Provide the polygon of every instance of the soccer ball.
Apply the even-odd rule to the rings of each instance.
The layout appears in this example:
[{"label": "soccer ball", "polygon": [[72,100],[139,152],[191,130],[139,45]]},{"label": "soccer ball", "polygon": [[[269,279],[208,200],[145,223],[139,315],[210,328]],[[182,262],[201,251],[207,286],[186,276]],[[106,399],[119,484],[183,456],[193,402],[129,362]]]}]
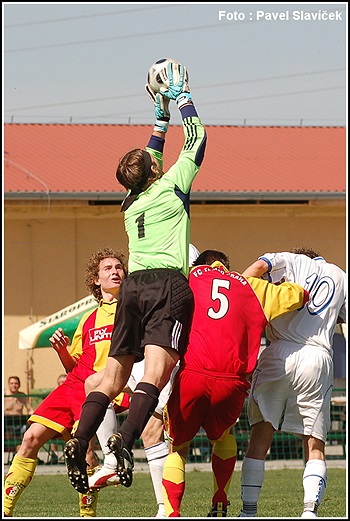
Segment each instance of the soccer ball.
[{"label": "soccer ball", "polygon": [[[174,63],[173,72],[173,79],[175,86],[178,82],[179,78],[179,66],[182,64],[176,60],[168,58],[164,58],[159,60],[152,65],[148,72],[148,76],[147,80],[152,89],[155,93],[164,92],[169,89],[169,80],[167,71],[167,67],[170,62]],[[185,80],[188,81],[188,76],[187,71],[185,66]]]}]

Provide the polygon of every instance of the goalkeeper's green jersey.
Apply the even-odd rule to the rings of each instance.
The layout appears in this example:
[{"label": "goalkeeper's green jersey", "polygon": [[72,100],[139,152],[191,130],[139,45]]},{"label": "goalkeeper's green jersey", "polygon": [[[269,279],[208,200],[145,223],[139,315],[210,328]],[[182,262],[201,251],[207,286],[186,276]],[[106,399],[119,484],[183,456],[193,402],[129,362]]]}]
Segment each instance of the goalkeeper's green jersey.
[{"label": "goalkeeper's green jersey", "polygon": [[[123,202],[125,227],[129,241],[129,254],[128,267],[129,273],[139,270],[161,268],[168,268],[180,270],[184,275],[188,276],[190,228],[189,206],[191,185],[200,167],[203,158],[206,141],[206,132],[199,118],[191,115],[182,121],[185,137],[185,143],[175,164],[159,179],[143,192],[137,195],[135,199],[128,194]],[[145,149],[162,162],[162,153],[148,147]]]}]

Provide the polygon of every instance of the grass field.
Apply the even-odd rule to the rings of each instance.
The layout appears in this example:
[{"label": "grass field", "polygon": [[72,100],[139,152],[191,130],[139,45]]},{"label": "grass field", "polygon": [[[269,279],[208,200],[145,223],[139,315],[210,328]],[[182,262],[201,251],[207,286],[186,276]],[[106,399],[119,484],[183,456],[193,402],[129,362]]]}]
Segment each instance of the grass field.
[{"label": "grass field", "polygon": [[[78,496],[70,484],[67,475],[37,475],[18,501],[14,514],[15,517],[32,518],[70,518],[79,517]],[[135,473],[132,487],[128,489],[121,486],[102,489],[99,493],[99,500],[97,516],[101,518],[145,518],[155,516],[156,506],[150,475],[146,473]],[[267,470],[259,505],[258,515],[262,518],[270,517],[275,518],[281,517],[298,518],[301,514],[303,498],[301,469],[285,469],[281,470]],[[182,505],[182,517],[206,517],[211,505],[212,485],[212,473],[193,470],[186,473],[186,490]],[[328,483],[324,498],[319,510],[319,516],[325,518],[347,518],[346,483],[346,469],[330,468],[328,472]],[[228,517],[237,517],[240,507],[240,471],[236,471],[232,480],[229,497],[231,504],[228,510]]]}]

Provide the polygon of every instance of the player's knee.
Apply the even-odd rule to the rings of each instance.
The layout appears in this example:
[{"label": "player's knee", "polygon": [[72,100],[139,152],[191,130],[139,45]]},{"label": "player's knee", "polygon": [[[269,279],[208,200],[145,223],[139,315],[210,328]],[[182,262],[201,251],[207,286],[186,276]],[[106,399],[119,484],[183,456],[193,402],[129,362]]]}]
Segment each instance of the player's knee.
[{"label": "player's knee", "polygon": [[100,383],[102,379],[100,374],[98,373],[93,373],[86,379],[85,384],[85,389],[86,395],[88,394],[96,388]]},{"label": "player's knee", "polygon": [[40,440],[34,431],[29,428],[24,434],[22,441],[22,442],[18,451],[18,454],[23,457],[30,457],[30,454],[34,451],[37,453],[40,448],[41,448],[42,444]]},{"label": "player's knee", "polygon": [[146,426],[141,436],[143,443],[145,447],[149,447],[155,445],[164,441],[164,434],[163,423],[162,419],[156,418],[152,415]]}]

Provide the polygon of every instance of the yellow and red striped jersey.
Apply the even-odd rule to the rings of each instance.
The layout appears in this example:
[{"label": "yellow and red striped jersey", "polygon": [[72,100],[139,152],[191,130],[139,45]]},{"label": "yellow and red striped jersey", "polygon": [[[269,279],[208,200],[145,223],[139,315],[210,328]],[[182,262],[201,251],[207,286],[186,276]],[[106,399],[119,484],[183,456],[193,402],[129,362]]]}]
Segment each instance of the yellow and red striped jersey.
[{"label": "yellow and red striped jersey", "polygon": [[85,381],[88,376],[105,368],[109,352],[117,305],[117,301],[115,298],[112,302],[108,302],[101,300],[98,307],[92,311],[88,311],[82,318],[73,337],[70,353],[78,363],[68,375],[67,378],[71,380],[76,380]]}]

